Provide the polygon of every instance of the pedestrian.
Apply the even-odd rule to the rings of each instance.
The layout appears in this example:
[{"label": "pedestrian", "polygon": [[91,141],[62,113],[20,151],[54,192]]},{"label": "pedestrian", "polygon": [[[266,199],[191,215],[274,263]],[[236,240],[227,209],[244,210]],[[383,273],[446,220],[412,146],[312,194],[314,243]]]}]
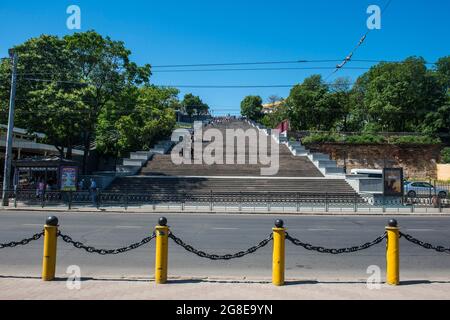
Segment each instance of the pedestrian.
[{"label": "pedestrian", "polygon": [[83,191],[84,189],[85,181],[83,178],[78,184],[79,191]]},{"label": "pedestrian", "polygon": [[91,178],[90,183],[90,191],[92,199],[93,205],[96,206],[97,206],[97,185],[94,179]]},{"label": "pedestrian", "polygon": [[45,186],[44,182],[41,179],[38,184],[37,190],[36,194],[38,198],[42,197],[44,192]]}]

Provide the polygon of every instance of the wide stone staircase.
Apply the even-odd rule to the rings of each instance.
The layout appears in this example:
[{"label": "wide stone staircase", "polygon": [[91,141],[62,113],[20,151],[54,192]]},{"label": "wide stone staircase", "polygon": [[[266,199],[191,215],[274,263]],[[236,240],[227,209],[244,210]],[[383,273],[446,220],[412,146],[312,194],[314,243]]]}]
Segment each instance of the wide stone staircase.
[{"label": "wide stone staircase", "polygon": [[[234,193],[238,192],[257,193],[284,193],[354,195],[354,190],[343,178],[326,178],[320,167],[312,161],[320,161],[320,165],[328,165],[333,163],[323,157],[313,158],[308,153],[295,155],[286,144],[279,143],[269,134],[264,136],[270,149],[270,144],[276,144],[279,149],[279,172],[275,175],[266,177],[261,175],[261,168],[270,166],[259,164],[248,164],[249,156],[255,153],[255,149],[251,148],[248,143],[235,143],[234,152],[234,164],[189,164],[175,165],[171,159],[171,155],[155,154],[142,168],[135,176],[119,177],[111,184],[108,190],[113,191],[141,194],[162,193],[169,193],[176,194],[209,192],[220,193]],[[246,130],[254,127],[243,121],[235,121],[227,123],[217,123],[203,128],[203,130],[211,128],[219,130],[223,136],[225,146],[227,129],[241,129]],[[239,151],[245,154],[246,164],[236,164],[236,155]],[[210,141],[203,141],[203,147],[211,143]],[[226,147],[224,146],[224,161],[226,158]]]},{"label": "wide stone staircase", "polygon": [[269,178],[210,178],[206,177],[202,178],[172,177],[168,178],[164,177],[122,177],[117,179],[110,189],[112,191],[120,191],[127,190],[128,193],[175,193],[207,192],[224,193],[228,192],[233,193],[239,192],[256,193],[269,193],[292,192],[304,194],[355,194],[354,190],[342,179],[295,179],[283,178],[277,179]]},{"label": "wide stone staircase", "polygon": [[[191,164],[173,165],[170,155],[155,155],[152,160],[148,162],[146,166],[142,168],[140,175],[153,176],[157,176],[161,175],[166,176],[261,176],[261,167],[268,167],[268,165],[254,164],[249,164],[249,156],[254,155],[259,156],[251,148],[248,142],[242,145],[235,141],[233,164],[213,164],[209,165],[201,164]],[[323,175],[307,157],[302,157],[294,156],[285,144],[279,144],[279,172],[273,176],[282,177],[323,177]],[[226,145],[226,129],[230,130],[241,129],[246,130],[253,127],[244,122],[237,121],[226,124],[221,124],[207,127],[202,130],[214,128],[218,130],[222,133],[224,146]],[[268,155],[271,155],[270,148],[271,144],[278,144],[270,136],[266,136],[267,142]],[[237,157],[238,153],[245,154],[246,164],[237,164]],[[226,148],[224,147],[224,152],[223,160],[225,163],[226,157]],[[203,148],[210,143],[209,141],[203,141]]]}]

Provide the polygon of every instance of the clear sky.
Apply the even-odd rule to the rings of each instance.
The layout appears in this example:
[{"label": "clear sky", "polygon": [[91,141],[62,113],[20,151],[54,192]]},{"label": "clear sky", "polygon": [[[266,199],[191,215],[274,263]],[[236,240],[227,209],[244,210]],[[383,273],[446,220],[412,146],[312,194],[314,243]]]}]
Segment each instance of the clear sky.
[{"label": "clear sky", "polygon": [[[132,59],[139,64],[149,63],[155,65],[300,60],[343,59],[354,47],[366,31],[367,7],[372,4],[384,7],[388,0],[318,0],[310,1],[298,0],[256,1],[250,0],[204,1],[137,0],[121,1],[92,0],[12,1],[0,0],[0,56],[7,56],[7,49],[28,39],[43,34],[65,35],[74,32],[66,28],[67,6],[74,4],[81,7],[82,31],[93,30],[117,40],[122,40],[132,52]],[[433,62],[438,58],[450,54],[450,0],[392,0],[391,4],[382,17],[382,30],[373,30],[355,54],[353,59],[399,60],[412,55],[422,56],[428,61]],[[280,85],[300,83],[307,76],[318,72],[327,77],[332,70],[282,70],[215,72],[157,72],[165,69],[154,68],[151,82],[157,85]],[[261,95],[265,101],[271,95],[288,96],[290,88],[245,88],[221,89],[190,88],[181,90],[181,96],[189,91],[199,96],[212,107],[215,114],[238,114],[240,102],[245,95]],[[232,68],[305,67],[334,67],[336,63],[320,63],[280,65],[244,66]],[[344,69],[328,79],[332,81],[336,76],[348,76],[354,79],[365,70]],[[351,62],[347,67],[370,67],[371,63]],[[202,69],[197,67],[185,69]]]}]

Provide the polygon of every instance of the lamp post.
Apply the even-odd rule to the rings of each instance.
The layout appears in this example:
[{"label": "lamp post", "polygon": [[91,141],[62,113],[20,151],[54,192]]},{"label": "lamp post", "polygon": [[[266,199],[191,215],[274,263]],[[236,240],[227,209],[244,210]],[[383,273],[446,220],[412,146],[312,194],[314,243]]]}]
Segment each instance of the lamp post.
[{"label": "lamp post", "polygon": [[9,110],[7,135],[6,144],[5,161],[4,174],[2,196],[2,203],[4,207],[9,205],[8,193],[7,192],[10,186],[11,169],[12,155],[13,133],[14,127],[14,110],[15,104],[16,84],[16,80],[18,57],[17,53],[12,49],[9,50],[9,55],[12,60],[12,69],[11,88]]}]

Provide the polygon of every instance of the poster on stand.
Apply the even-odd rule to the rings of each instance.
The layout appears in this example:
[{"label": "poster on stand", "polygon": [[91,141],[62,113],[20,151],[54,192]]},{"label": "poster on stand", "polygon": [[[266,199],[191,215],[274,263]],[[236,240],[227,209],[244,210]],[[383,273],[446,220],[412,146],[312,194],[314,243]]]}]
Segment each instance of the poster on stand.
[{"label": "poster on stand", "polygon": [[399,197],[403,197],[403,168],[383,168],[383,194],[386,196]]},{"label": "poster on stand", "polygon": [[61,190],[64,191],[76,191],[77,181],[77,167],[61,167]]}]

